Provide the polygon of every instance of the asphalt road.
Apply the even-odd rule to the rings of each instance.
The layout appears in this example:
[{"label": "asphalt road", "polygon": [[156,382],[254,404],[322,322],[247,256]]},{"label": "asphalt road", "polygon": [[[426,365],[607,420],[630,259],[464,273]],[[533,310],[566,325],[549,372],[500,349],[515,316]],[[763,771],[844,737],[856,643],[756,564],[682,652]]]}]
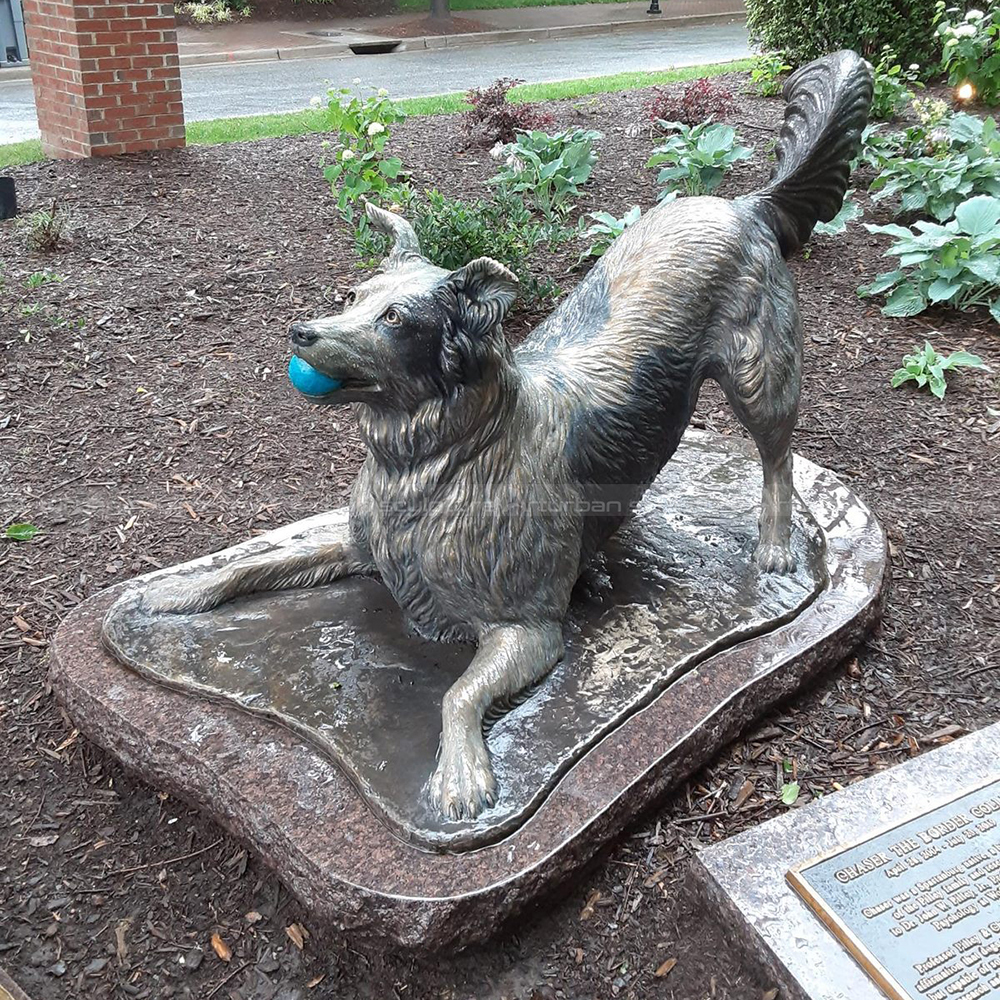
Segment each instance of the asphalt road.
[{"label": "asphalt road", "polygon": [[[745,26],[712,24],[671,29],[663,28],[557,40],[470,46],[451,49],[401,51],[387,55],[265,62],[236,63],[182,68],[185,110],[188,121],[296,110],[305,107],[312,96],[324,94],[328,81],[335,86],[349,85],[354,78],[374,87],[386,87],[394,97],[424,96],[463,90],[492,81],[499,76],[515,76],[534,83],[738,59],[750,54]],[[0,69],[0,144],[38,137],[32,89],[28,80],[5,83]]]}]

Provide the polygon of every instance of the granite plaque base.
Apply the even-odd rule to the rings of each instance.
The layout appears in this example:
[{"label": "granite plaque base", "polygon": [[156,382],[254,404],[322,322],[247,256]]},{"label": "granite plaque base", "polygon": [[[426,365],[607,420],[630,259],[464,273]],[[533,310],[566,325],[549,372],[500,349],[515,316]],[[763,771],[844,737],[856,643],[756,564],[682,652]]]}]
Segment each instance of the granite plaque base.
[{"label": "granite plaque base", "polygon": [[968,1000],[1000,996],[1000,827],[1000,725],[994,725],[789,813],[700,853],[692,862],[694,890],[748,956],[763,963],[787,1000]]},{"label": "granite plaque base", "polygon": [[[798,548],[804,572],[790,583],[753,579],[733,567],[750,563],[760,472],[743,442],[696,434],[686,440],[616,555],[609,551],[607,574],[584,589],[567,631],[577,653],[489,733],[498,765],[518,731],[560,735],[560,721],[572,721],[571,739],[555,739],[530,788],[506,771],[511,790],[528,789],[494,815],[502,839],[461,855],[427,851],[427,845],[460,849],[477,830],[435,827],[424,814],[399,818],[406,799],[359,794],[355,786],[386,757],[354,733],[354,758],[344,752],[336,699],[323,717],[288,713],[278,674],[255,695],[240,679],[221,697],[197,697],[150,679],[198,667],[197,657],[166,665],[145,659],[143,674],[117,663],[101,646],[101,621],[120,589],[99,594],[76,609],[62,625],[52,646],[52,677],[57,693],[80,729],[149,781],[199,805],[254,848],[317,917],[347,931],[428,948],[474,943],[491,935],[505,919],[588,860],[634,816],[699,765],[761,712],[853,647],[876,618],[885,575],[885,540],[870,512],[830,472],[797,458]],[[411,737],[417,754],[432,756],[439,726],[435,710],[450,671],[460,670],[472,652],[462,647],[429,646],[390,625],[388,643],[360,647],[363,619],[336,656],[313,660],[314,679],[338,671],[347,679],[335,693],[371,698],[375,678],[389,679],[374,705],[391,704],[399,678],[416,677],[403,693],[420,704],[421,727],[397,730],[396,740],[380,744],[414,790],[424,771],[403,765]],[[288,633],[272,627],[266,635],[283,650],[307,648],[330,626],[330,610],[317,618],[314,593],[282,595],[282,609],[304,609]],[[611,715],[591,712],[595,683],[616,695]],[[749,590],[769,609],[764,616],[721,597]],[[357,591],[349,607],[390,610],[372,593]],[[683,482],[700,476],[712,504],[697,504]],[[222,613],[246,619],[261,611],[249,601]],[[247,552],[278,541],[291,527],[245,544]],[[677,617],[678,594],[692,605],[689,622]],[[225,664],[235,650],[218,641],[216,660]],[[357,763],[367,753],[376,766],[367,772]],[[179,680],[184,687],[201,681],[189,673]]]}]

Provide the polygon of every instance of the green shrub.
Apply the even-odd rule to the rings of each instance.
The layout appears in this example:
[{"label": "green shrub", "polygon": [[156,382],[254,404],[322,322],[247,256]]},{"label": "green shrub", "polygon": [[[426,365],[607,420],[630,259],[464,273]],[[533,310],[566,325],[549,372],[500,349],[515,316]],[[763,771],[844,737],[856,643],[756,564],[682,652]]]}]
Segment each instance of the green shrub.
[{"label": "green shrub", "polygon": [[589,179],[598,158],[592,144],[601,137],[601,133],[589,130],[573,130],[550,134],[535,130],[518,133],[516,141],[498,149],[498,157],[504,164],[498,173],[489,183],[509,194],[521,195],[551,223],[568,214],[581,186]]},{"label": "green shrub", "polygon": [[869,189],[874,201],[898,197],[897,213],[917,212],[943,222],[952,218],[958,205],[976,195],[985,194],[1000,197],[1000,134],[993,118],[982,119],[966,114],[957,114],[935,129],[929,144],[925,138],[923,146],[932,155],[912,155],[916,140],[911,136],[895,143],[901,150],[900,155],[886,159]]},{"label": "green shrub", "polygon": [[937,34],[942,46],[941,67],[948,75],[950,84],[972,83],[983,103],[994,104],[1000,101],[1000,1],[991,0],[986,11],[973,9],[964,14],[961,7],[946,7],[944,0],[937,0]]},{"label": "green shrub", "polygon": [[877,60],[883,45],[890,45],[904,66],[915,62],[925,67],[937,62],[938,51],[934,35],[935,0],[746,0],[747,19],[752,39],[762,43],[764,49],[784,51],[789,63],[797,66],[835,50],[846,48],[854,49],[873,61]]},{"label": "green shrub", "polygon": [[926,385],[937,398],[943,398],[946,390],[946,371],[961,367],[988,369],[980,357],[963,350],[953,352],[946,357],[939,355],[928,340],[921,351],[914,347],[914,353],[904,356],[901,368],[897,369],[891,380],[891,385],[894,389],[909,381],[915,381],[919,389]]},{"label": "green shrub", "polygon": [[[451,271],[479,257],[489,256],[506,265],[520,279],[520,299],[529,303],[556,294],[559,288],[549,279],[535,277],[529,265],[529,259],[535,248],[553,238],[550,227],[535,220],[521,197],[501,190],[490,200],[461,201],[449,199],[437,190],[429,190],[419,197],[411,197],[405,206],[398,206],[409,218],[417,235],[423,255],[431,262]],[[370,262],[384,256],[390,249],[388,240],[361,221],[356,232],[356,247],[363,260]]]},{"label": "green shrub", "polygon": [[707,122],[691,127],[675,122],[663,122],[663,128],[677,131],[665,143],[657,147],[647,163],[647,167],[661,167],[656,180],[666,187],[659,196],[660,200],[682,187],[691,195],[710,194],[720,185],[725,175],[736,162],[749,158],[752,154],[752,149],[737,144],[736,133],[732,127],[724,124]]},{"label": "green shrub", "polygon": [[871,284],[858,289],[860,296],[872,296],[891,291],[882,310],[886,316],[913,316],[936,302],[963,309],[987,304],[993,317],[1000,324],[1000,198],[980,195],[958,205],[953,220],[943,225],[922,220],[915,224],[916,232],[898,225],[877,226],[865,225],[870,232],[886,234],[897,238],[884,255],[899,257],[899,269],[878,276]]},{"label": "green shrub", "polygon": [[784,74],[788,73],[792,68],[786,60],[785,52],[780,51],[760,53],[755,59],[750,71],[752,85],[760,95],[765,97],[781,95],[784,83]]},{"label": "green shrub", "polygon": [[381,89],[366,98],[346,87],[328,91],[328,116],[331,129],[338,131],[338,144],[324,144],[334,149],[332,162],[324,164],[324,175],[337,199],[338,209],[348,222],[354,217],[355,204],[362,196],[374,201],[397,201],[405,197],[398,180],[402,167],[400,158],[385,155],[385,148],[391,136],[391,126],[405,119],[406,113],[390,99],[386,90]]},{"label": "green shrub", "polygon": [[177,6],[177,10],[190,16],[193,21],[198,24],[207,24],[229,22],[236,17],[248,17],[252,12],[252,4],[247,0],[205,0],[201,2],[182,3]]},{"label": "green shrub", "polygon": [[590,240],[590,245],[581,255],[581,261],[586,257],[601,257],[607,250],[613,241],[632,225],[639,220],[641,213],[641,206],[633,206],[623,217],[617,218],[609,213],[600,211],[587,214],[589,219],[593,220],[591,225],[579,233],[580,240]]}]

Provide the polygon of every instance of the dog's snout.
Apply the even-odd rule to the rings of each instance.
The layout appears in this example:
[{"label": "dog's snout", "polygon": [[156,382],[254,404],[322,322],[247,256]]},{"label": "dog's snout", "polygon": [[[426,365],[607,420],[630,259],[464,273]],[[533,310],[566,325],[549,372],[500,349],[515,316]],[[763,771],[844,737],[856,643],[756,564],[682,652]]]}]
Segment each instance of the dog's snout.
[{"label": "dog's snout", "polygon": [[291,326],[290,331],[290,338],[292,343],[297,346],[306,347],[313,345],[319,338],[319,334],[312,329],[308,324],[296,323]]}]

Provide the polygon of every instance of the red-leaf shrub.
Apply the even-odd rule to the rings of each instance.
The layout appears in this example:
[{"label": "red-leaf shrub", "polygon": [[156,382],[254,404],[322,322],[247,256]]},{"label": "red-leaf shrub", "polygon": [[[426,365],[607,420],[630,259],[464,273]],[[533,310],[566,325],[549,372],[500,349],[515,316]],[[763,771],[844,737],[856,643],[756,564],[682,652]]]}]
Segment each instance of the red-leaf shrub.
[{"label": "red-leaf shrub", "polygon": [[541,110],[538,105],[510,102],[507,98],[509,91],[524,81],[519,79],[500,77],[487,87],[470,89],[466,95],[466,100],[472,107],[463,117],[463,125],[467,134],[490,146],[498,142],[508,143],[514,141],[517,131],[527,131],[546,128],[554,122],[552,116]]},{"label": "red-leaf shrub", "polygon": [[710,118],[717,120],[724,118],[733,108],[733,93],[720,85],[714,84],[707,78],[701,78],[688,83],[680,97],[659,89],[646,105],[646,110],[651,121],[675,121],[691,126],[697,125]]}]

